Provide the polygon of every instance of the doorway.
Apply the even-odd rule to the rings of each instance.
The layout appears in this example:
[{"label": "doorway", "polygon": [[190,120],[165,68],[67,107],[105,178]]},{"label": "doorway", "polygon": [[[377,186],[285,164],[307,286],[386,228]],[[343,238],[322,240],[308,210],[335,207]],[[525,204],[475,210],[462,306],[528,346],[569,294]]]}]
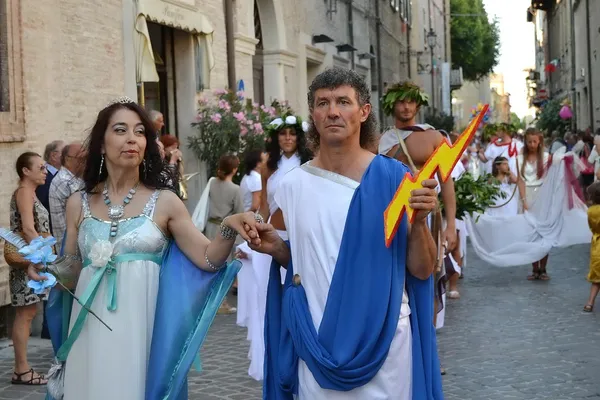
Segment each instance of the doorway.
[{"label": "doorway", "polygon": [[263,57],[263,45],[261,21],[258,6],[256,1],[254,1],[254,33],[257,40],[255,55],[253,57],[253,83],[254,101],[260,104],[264,104],[264,80]]},{"label": "doorway", "polygon": [[160,111],[163,115],[164,119],[164,126],[160,135],[171,133],[178,137],[177,116],[175,74],[174,37],[174,29],[166,26],[148,22],[148,29],[157,71],[159,78],[159,82],[144,82],[143,103],[144,107],[147,111],[154,110]]}]

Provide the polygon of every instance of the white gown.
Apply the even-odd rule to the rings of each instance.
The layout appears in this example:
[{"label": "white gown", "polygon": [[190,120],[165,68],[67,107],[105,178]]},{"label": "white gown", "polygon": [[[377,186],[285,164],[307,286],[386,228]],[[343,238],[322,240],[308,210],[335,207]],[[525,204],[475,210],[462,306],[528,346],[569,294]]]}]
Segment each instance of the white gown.
[{"label": "white gown", "polygon": [[[340,175],[314,167],[308,163],[289,172],[280,184],[275,199],[283,211],[284,217],[290,240],[295,273],[300,274],[314,325],[318,331],[324,311],[340,247],[350,203],[358,183]],[[347,392],[334,391],[321,388],[304,362],[300,359],[298,368],[299,374],[299,392],[297,398],[303,400],[412,400],[412,342],[410,320],[410,309],[405,291],[403,298],[401,311],[395,337],[392,341],[387,359],[379,371],[370,382],[363,386]]]},{"label": "white gown", "polygon": [[[247,302],[238,309],[237,324],[248,328],[247,339],[251,342],[248,356],[250,362],[248,373],[252,378],[259,381],[263,379],[264,351],[264,321],[266,309],[266,301],[270,267],[272,259],[270,256],[252,251],[246,243],[237,247],[250,257],[245,260],[241,260],[243,265],[238,278],[238,303]],[[288,158],[283,155],[278,164],[278,168],[270,177],[267,182],[267,199],[270,215],[274,214],[279,208],[275,200],[275,193],[282,178],[291,170],[299,166],[301,161],[297,153]],[[287,231],[277,231],[282,239],[287,240]],[[285,278],[286,269],[281,268],[282,283]]]},{"label": "white gown", "polygon": [[[107,310],[108,274],[103,276],[91,308],[98,316],[112,328],[112,333],[91,315],[87,316],[80,334],[72,347],[66,362],[65,373],[65,400],[144,400],[145,392],[146,370],[149,358],[159,283],[160,261],[168,243],[167,238],[152,220],[155,204],[160,192],[156,190],[140,216],[125,219],[120,222],[117,235],[114,240],[113,255],[130,255],[133,259],[136,254],[154,255],[158,262],[148,261],[128,261],[115,264],[117,309],[113,311]],[[83,220],[79,228],[78,243],[83,261],[94,258],[92,250],[95,244],[107,241],[109,237],[110,223],[91,216],[86,194],[83,198]],[[97,268],[93,266],[83,268],[76,289],[76,296],[81,297]],[[73,302],[70,331],[81,309],[78,303]]]}]

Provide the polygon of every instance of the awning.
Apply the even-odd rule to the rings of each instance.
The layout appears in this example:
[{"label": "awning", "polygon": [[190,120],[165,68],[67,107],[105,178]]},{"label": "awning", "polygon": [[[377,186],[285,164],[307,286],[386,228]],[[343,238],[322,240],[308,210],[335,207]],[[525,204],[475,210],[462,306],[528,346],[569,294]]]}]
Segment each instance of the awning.
[{"label": "awning", "polygon": [[144,16],[140,14],[137,15],[135,23],[134,46],[136,54],[136,82],[159,82],[159,77],[156,68],[155,61],[146,20]]},{"label": "awning", "polygon": [[145,16],[147,20],[163,25],[195,34],[204,34],[206,35],[214,33],[214,29],[206,16],[193,7],[189,7],[181,6],[161,0],[138,0],[137,5],[137,14]]},{"label": "awning", "polygon": [[194,43],[203,54],[201,58],[203,65],[202,71],[204,86],[208,89],[210,73],[215,64],[212,49],[212,36],[214,29],[206,16],[193,7],[180,6],[160,0],[137,0],[137,10],[135,26],[136,73],[138,82],[158,82],[159,78],[156,69],[154,56],[147,26],[147,21],[153,22],[194,34]]}]

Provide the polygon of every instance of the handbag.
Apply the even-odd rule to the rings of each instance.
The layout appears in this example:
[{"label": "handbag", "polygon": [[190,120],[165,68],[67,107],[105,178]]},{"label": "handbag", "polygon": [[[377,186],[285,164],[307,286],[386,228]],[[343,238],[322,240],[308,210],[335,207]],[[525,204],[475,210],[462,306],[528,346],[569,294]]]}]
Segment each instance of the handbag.
[{"label": "handbag", "polygon": [[[19,253],[19,249],[9,242],[5,241],[4,246],[4,258],[6,262],[10,267],[23,269],[27,269],[31,262],[27,260]],[[42,233],[39,235],[45,238],[52,235],[49,233]],[[24,238],[23,232],[13,232],[17,235]]]},{"label": "handbag", "polygon": [[62,400],[64,396],[64,390],[65,368],[64,370],[65,363],[55,359],[50,369],[46,375],[47,380],[47,393],[55,400]]}]

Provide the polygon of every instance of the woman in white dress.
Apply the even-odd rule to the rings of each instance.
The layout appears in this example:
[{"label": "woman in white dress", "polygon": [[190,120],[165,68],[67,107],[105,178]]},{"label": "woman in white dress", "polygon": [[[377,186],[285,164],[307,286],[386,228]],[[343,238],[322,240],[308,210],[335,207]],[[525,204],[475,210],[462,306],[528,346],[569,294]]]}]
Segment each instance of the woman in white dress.
[{"label": "woman in white dress", "polygon": [[[283,239],[287,241],[287,234],[281,211],[275,201],[275,194],[281,178],[291,170],[310,160],[312,155],[307,145],[306,133],[308,126],[307,122],[302,122],[300,118],[292,115],[288,115],[274,119],[267,128],[268,136],[266,149],[268,154],[268,159],[262,174],[262,187],[260,212],[264,219],[269,221]],[[245,322],[248,328],[248,337],[251,343],[249,357],[251,361],[249,369],[249,375],[256,380],[262,380],[263,376],[264,346],[264,320],[267,290],[271,257],[267,255],[249,251],[247,246],[241,245],[242,249],[246,249],[246,254],[252,257],[251,265],[254,271],[255,288],[249,290],[256,292],[256,300],[257,306],[250,310]],[[282,268],[282,281],[286,270]]]},{"label": "woman in white dress", "polygon": [[[242,223],[253,224],[254,216],[249,213],[228,217],[223,222],[221,233],[211,242],[195,228],[183,202],[172,192],[167,190],[166,167],[161,159],[152,123],[145,111],[130,99],[120,98],[101,110],[88,140],[88,155],[84,174],[85,190],[68,198],[66,211],[67,230],[63,253],[73,260],[73,266],[81,268],[75,292],[112,330],[107,329],[97,319],[87,315],[76,302],[72,309],[69,336],[57,354],[59,360],[66,360],[64,376],[64,400],[144,399],[159,287],[162,257],[171,238],[181,250],[199,269],[214,272],[223,266],[234,244],[237,230],[247,239]],[[31,267],[28,275],[39,280],[35,268]]]},{"label": "woman in white dress", "polygon": [[[549,153],[545,151],[542,133],[530,127],[525,134],[525,142],[526,144],[518,158],[519,164],[519,177],[524,181],[526,194],[525,197],[526,203],[530,210],[533,205],[534,207],[539,190],[544,182],[549,165],[548,165],[550,158]],[[547,273],[546,268],[548,260],[548,255],[547,255],[532,265],[532,274],[526,277],[529,280],[549,280],[550,278]]]}]

